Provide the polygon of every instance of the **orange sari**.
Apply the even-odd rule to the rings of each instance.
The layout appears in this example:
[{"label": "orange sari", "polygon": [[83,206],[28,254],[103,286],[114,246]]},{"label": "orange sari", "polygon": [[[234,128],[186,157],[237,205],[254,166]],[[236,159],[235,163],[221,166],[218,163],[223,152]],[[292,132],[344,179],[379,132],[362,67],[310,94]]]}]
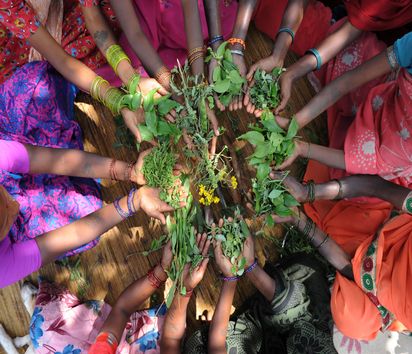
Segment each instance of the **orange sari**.
[{"label": "orange sari", "polygon": [[[368,248],[378,232],[376,260],[376,275],[375,279],[377,294],[380,304],[394,315],[394,320],[387,329],[397,331],[412,330],[412,261],[412,216],[408,214],[403,214],[385,223],[389,218],[391,207],[389,203],[377,200],[352,199],[339,201],[321,201],[305,205],[305,211],[320,228],[331,236],[352,258],[355,281],[351,281],[338,273],[333,287],[331,302],[331,307],[333,318],[338,329],[346,336],[359,339],[370,340],[375,338],[382,325],[382,317],[376,306],[362,288],[362,269]],[[329,180],[329,172],[327,167],[311,160],[305,178],[314,180],[319,183]],[[382,230],[378,230],[383,223]]]}]

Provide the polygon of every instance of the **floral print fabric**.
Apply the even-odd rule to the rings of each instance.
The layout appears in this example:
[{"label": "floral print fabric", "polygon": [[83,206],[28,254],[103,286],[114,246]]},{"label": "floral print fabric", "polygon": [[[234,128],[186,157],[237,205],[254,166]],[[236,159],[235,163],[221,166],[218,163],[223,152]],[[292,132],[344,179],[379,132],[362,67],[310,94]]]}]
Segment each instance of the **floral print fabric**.
[{"label": "floral print fabric", "polygon": [[[83,149],[80,126],[73,119],[73,106],[76,89],[70,84],[45,62],[32,62],[18,69],[12,77],[0,86],[0,139],[16,141],[21,143],[58,148]],[[22,242],[63,226],[91,213],[102,206],[99,189],[94,181],[89,179],[50,175],[35,175],[23,174],[15,175],[0,169],[0,183],[20,205],[20,212],[8,235],[12,242]],[[70,251],[65,255],[74,255],[97,245],[98,239],[76,250]]]},{"label": "floral print fabric", "polygon": [[[30,334],[36,354],[60,353],[65,354],[86,354],[96,338],[105,320],[110,313],[111,307],[102,301],[88,301],[83,303],[66,289],[41,279],[39,292],[36,301],[36,306],[30,323]],[[132,315],[127,325],[117,350],[117,354],[151,354],[160,353],[158,342],[166,311],[166,306],[137,312]]]}]

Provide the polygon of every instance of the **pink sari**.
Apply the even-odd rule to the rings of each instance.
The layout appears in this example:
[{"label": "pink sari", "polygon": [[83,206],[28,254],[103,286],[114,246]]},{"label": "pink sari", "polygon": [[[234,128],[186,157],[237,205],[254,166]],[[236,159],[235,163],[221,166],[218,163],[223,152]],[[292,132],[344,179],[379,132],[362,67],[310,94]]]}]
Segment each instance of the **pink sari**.
[{"label": "pink sari", "polygon": [[[187,54],[186,34],[185,31],[183,11],[180,0],[134,0],[134,7],[143,31],[167,67],[170,69],[176,65],[178,59],[182,64],[186,60]],[[227,39],[231,35],[236,17],[237,11],[237,1],[229,0],[220,0],[220,9],[222,24],[222,35]],[[148,76],[139,59],[134,52],[125,35],[122,32],[119,42],[131,60],[134,68],[144,77]],[[119,86],[121,83],[111,68],[107,64],[96,71],[101,75],[107,79],[112,84]],[[208,40],[208,33],[205,11],[202,0],[198,0],[198,3],[204,40]]]}]

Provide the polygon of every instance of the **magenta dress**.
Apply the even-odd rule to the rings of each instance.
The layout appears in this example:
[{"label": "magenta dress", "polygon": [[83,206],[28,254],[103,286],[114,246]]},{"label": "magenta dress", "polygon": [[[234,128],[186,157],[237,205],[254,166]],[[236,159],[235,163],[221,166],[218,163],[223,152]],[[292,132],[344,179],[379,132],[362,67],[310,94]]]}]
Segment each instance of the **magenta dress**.
[{"label": "magenta dress", "polygon": [[[148,39],[156,50],[166,66],[170,69],[176,65],[178,60],[182,63],[186,60],[187,54],[186,33],[185,31],[183,9],[180,0],[134,0],[134,7],[141,26]],[[220,8],[222,27],[222,34],[226,39],[229,38],[233,30],[237,12],[237,1],[231,0],[220,0]],[[139,59],[134,52],[125,35],[122,32],[119,42],[131,60],[134,68],[144,77],[148,76]],[[101,75],[107,79],[113,84],[119,86],[121,83],[111,68],[107,64],[96,71]],[[202,0],[198,0],[198,2],[204,41],[207,42],[209,36],[207,26],[205,11]]]}]

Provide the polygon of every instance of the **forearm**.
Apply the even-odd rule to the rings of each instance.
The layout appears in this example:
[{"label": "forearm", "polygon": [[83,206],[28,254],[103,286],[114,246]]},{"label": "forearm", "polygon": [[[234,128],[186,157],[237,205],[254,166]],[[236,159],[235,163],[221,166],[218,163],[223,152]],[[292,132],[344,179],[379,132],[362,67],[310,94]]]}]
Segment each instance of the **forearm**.
[{"label": "forearm", "polygon": [[[29,174],[51,174],[69,176],[92,178],[102,178],[109,179],[113,177],[110,173],[110,166],[113,159],[105,157],[79,150],[69,149],[63,149],[39,147],[26,144],[25,147],[29,155],[30,167]],[[113,171],[118,180],[126,180],[127,176],[128,164],[125,162],[116,160],[113,166]]]},{"label": "forearm", "polygon": [[[95,212],[88,215],[70,224],[37,237],[36,241],[40,250],[43,265],[53,261],[68,251],[79,247],[95,239],[123,220],[116,210],[113,204],[109,204]],[[128,210],[127,203],[127,197],[123,197],[120,201],[120,205],[123,210]]]},{"label": "forearm", "polygon": [[75,84],[78,88],[89,93],[92,82],[97,75],[83,63],[67,54],[57,42],[51,36],[46,29],[41,26],[29,39],[30,44],[45,57],[50,64],[57,70],[69,81]]},{"label": "forearm", "polygon": [[253,13],[255,9],[258,0],[240,0],[238,9],[237,16],[232,35],[232,37],[241,39],[245,40]]},{"label": "forearm", "polygon": [[[185,21],[185,29],[187,41],[187,47],[189,54],[194,48],[199,48],[204,46],[203,36],[202,32],[201,23],[198,5],[198,1],[188,0],[182,0],[182,3]],[[191,64],[191,68],[193,75],[204,74],[204,58],[200,57]]]},{"label": "forearm", "polygon": [[257,289],[269,302],[273,299],[275,292],[276,287],[276,283],[274,279],[273,279],[258,265],[251,271],[247,273],[247,276],[252,283]]},{"label": "forearm", "polygon": [[[214,37],[222,35],[221,26],[221,18],[220,13],[219,0],[204,0],[204,4],[208,26],[209,38],[210,40]],[[219,46],[222,42],[216,42],[212,44],[212,49],[216,51]]]},{"label": "forearm", "polygon": [[315,160],[320,162],[330,167],[335,168],[341,169],[345,170],[346,168],[344,151],[323,146],[306,142],[300,141],[296,143],[296,149],[298,149],[299,156],[306,158]]},{"label": "forearm", "polygon": [[[295,33],[297,32],[304,16],[304,12],[308,2],[308,0],[289,0],[281,23],[280,28],[289,28]],[[289,48],[292,43],[292,37],[286,32],[282,32],[277,35],[274,45],[272,55],[283,63]]]},{"label": "forearm", "polygon": [[164,65],[161,59],[151,44],[142,30],[134,8],[132,2],[129,0],[117,1],[119,0],[111,0],[111,4],[121,25],[122,29],[134,51],[139,58],[147,72],[149,73],[151,77],[155,77],[160,68]]},{"label": "forearm", "polygon": [[295,224],[300,231],[304,234],[304,237],[308,237],[311,243],[319,252],[335,269],[348,278],[353,280],[353,271],[350,257],[333,239],[322,231],[313,223],[313,226],[309,230],[306,228],[307,235],[305,235],[305,228],[311,220],[302,212],[301,212],[295,222]]},{"label": "forearm", "polygon": [[307,105],[296,114],[296,120],[301,128],[308,124],[315,118],[349,92],[357,88],[370,81],[390,72],[391,68],[387,59],[386,51],[383,52],[369,60],[357,68],[346,73],[334,80],[320,91]]},{"label": "forearm", "polygon": [[[94,39],[96,44],[101,52],[106,58],[106,52],[109,47],[118,43],[114,35],[101,12],[99,6],[94,6],[92,7],[81,7],[85,18],[86,26],[89,31],[92,35]],[[118,75],[124,84],[127,84],[134,72],[133,68],[130,63],[126,60],[122,60],[119,64],[117,68]]]},{"label": "forearm", "polygon": [[180,344],[183,337],[185,333],[186,328],[186,324],[187,308],[190,298],[179,295],[181,294],[176,293],[171,306],[167,313],[164,324],[163,329],[163,333],[161,343],[161,353],[165,353],[169,354],[176,353],[176,354],[180,353]]},{"label": "forearm", "polygon": [[[359,36],[362,32],[351,25],[349,21],[345,22],[339,29],[327,37],[317,48],[321,57],[323,65],[333,58],[342,50]],[[295,80],[316,69],[317,65],[317,61],[314,55],[308,54],[303,56],[300,60],[287,69],[291,72],[292,79]]]},{"label": "forearm", "polygon": [[219,298],[210,327],[209,331],[208,352],[213,354],[222,353],[226,353],[226,346],[227,328],[229,323],[231,308],[236,288],[237,281],[233,281],[229,282],[225,281],[223,284]]},{"label": "forearm", "polygon": [[[152,286],[146,275],[133,283],[122,293],[113,308],[99,332],[108,332],[113,334],[117,339],[119,343],[124,329],[132,314],[139,309],[146,300],[155,292],[156,288]],[[166,280],[167,276],[159,264],[154,270],[156,276],[162,280]]]},{"label": "forearm", "polygon": [[389,202],[397,208],[402,209],[403,202],[411,190],[409,189],[386,180],[376,175],[353,175],[351,176],[340,179],[340,184],[335,181],[328,181],[330,182],[315,185],[315,198],[316,200],[320,199],[331,200],[335,198],[339,195],[339,190],[341,189],[340,194],[342,198],[367,197],[375,197]]}]

